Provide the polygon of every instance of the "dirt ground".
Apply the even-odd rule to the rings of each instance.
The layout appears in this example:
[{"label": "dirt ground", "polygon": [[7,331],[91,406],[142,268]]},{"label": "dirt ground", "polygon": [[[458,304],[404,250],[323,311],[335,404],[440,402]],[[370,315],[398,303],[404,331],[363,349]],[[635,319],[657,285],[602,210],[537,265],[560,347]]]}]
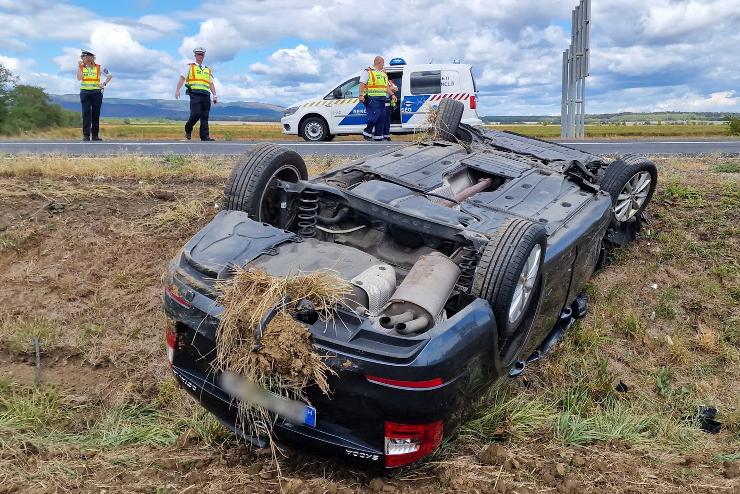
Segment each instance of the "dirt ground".
[{"label": "dirt ground", "polygon": [[[640,241],[622,252],[588,286],[591,314],[574,327],[548,359],[528,369],[524,378],[503,381],[483,394],[472,418],[432,458],[418,466],[380,474],[286,449],[278,472],[268,452],[246,448],[178,390],[166,369],[161,277],[167,263],[184,243],[218,211],[222,187],[232,162],[194,163],[203,157],[127,158],[127,164],[97,164],[60,158],[6,157],[0,165],[0,493],[81,492],[325,492],[636,493],[713,492],[740,493],[740,227],[740,165],[737,159],[714,157],[659,160],[660,186],[650,210],[653,220]],[[701,432],[693,415],[701,404],[718,407],[719,434]],[[40,342],[40,385],[36,381],[34,337]],[[336,164],[335,159],[317,158],[311,163],[314,171]]]}]

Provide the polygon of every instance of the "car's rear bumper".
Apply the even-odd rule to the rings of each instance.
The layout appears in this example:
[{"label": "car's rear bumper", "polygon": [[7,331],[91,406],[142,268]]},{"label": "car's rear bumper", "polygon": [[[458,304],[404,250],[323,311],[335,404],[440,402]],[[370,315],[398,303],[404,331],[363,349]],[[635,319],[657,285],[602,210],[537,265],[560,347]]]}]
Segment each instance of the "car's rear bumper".
[{"label": "car's rear bumper", "polygon": [[[316,428],[279,421],[273,431],[279,440],[295,443],[303,448],[362,462],[367,465],[385,465],[384,448],[384,427],[387,422],[398,424],[427,424],[441,422],[446,436],[454,429],[470,405],[473,391],[501,375],[495,364],[496,348],[491,346],[496,339],[495,323],[489,305],[478,299],[444,323],[440,323],[439,332],[404,358],[393,352],[382,352],[382,340],[376,348],[366,343],[368,336],[359,331],[352,341],[333,341],[313,336],[317,350],[324,354],[337,375],[329,376],[331,395],[327,397],[314,387],[306,389],[310,404],[317,409]],[[238,425],[236,401],[221,388],[210,363],[214,355],[213,324],[205,322],[205,313],[194,306],[187,310],[165,295],[165,310],[175,322],[177,337],[172,363],[172,369],[179,383],[221,422],[238,434],[244,436]]]}]

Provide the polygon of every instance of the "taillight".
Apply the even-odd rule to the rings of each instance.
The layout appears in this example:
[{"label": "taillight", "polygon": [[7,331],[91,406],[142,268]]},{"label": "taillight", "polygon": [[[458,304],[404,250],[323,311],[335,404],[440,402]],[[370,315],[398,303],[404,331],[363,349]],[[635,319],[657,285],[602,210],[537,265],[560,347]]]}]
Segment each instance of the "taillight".
[{"label": "taillight", "polygon": [[402,424],[390,422],[385,422],[385,439],[384,443],[385,467],[399,467],[416,461],[434,452],[440,445],[443,434],[443,425],[442,420],[426,424]]},{"label": "taillight", "polygon": [[432,389],[443,385],[443,382],[441,378],[437,378],[421,381],[411,381],[390,379],[376,376],[367,375],[365,376],[368,381],[393,387],[409,389]]},{"label": "taillight", "polygon": [[177,340],[177,336],[174,330],[169,327],[165,329],[165,335],[167,350],[168,366],[171,368],[173,364],[174,352],[176,346]]},{"label": "taillight", "polygon": [[477,109],[476,95],[471,95],[469,99],[470,105],[470,109],[474,110]]},{"label": "taillight", "polygon": [[176,285],[172,284],[174,285],[166,286],[165,291],[167,295],[171,298],[177,303],[183,307],[188,309],[192,307],[192,305],[190,302],[180,295],[179,291]]}]

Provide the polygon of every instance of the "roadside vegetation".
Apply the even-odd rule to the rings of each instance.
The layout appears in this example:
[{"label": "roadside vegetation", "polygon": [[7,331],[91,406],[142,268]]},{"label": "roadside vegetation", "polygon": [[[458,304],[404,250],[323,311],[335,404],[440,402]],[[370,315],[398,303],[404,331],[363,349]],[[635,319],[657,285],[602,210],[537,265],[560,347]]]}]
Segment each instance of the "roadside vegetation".
[{"label": "roadside vegetation", "polygon": [[41,88],[27,85],[16,84],[16,79],[10,70],[0,64],[0,135],[15,135],[60,127],[81,126],[81,118],[79,113],[65,110],[60,106],[52,103],[50,98]]},{"label": "roadside vegetation", "polygon": [[[605,125],[586,125],[586,138],[640,138],[663,137],[722,137],[728,135],[728,125],[693,124],[633,125],[603,124]],[[151,122],[140,120],[126,124],[119,121],[111,122],[101,119],[101,135],[110,139],[137,140],[183,140],[182,122],[161,123],[161,121]],[[243,123],[225,124],[211,123],[210,127],[211,135],[218,139],[229,141],[254,140],[303,140],[296,136],[289,136],[282,133],[280,124],[265,124]],[[511,131],[538,138],[560,138],[560,126],[556,124],[539,125],[510,125],[486,125],[490,128],[503,131]],[[53,128],[24,133],[24,138],[50,139],[77,139],[80,128],[74,126]],[[394,136],[394,140],[414,140],[413,134],[404,136]],[[340,140],[360,140],[362,136],[346,136],[336,138]]]},{"label": "roadside vegetation", "polygon": [[[652,218],[640,241],[615,253],[613,261],[588,284],[589,315],[574,326],[549,358],[528,368],[523,378],[505,379],[481,392],[473,413],[454,438],[421,467],[393,472],[383,479],[339,463],[286,450],[280,482],[266,452],[249,450],[177,388],[167,371],[163,333],[166,322],[161,309],[161,272],[183,243],[216,213],[223,184],[237,157],[174,156],[117,156],[90,159],[62,156],[0,156],[0,303],[5,309],[0,316],[0,492],[126,491],[131,492],[222,492],[237,487],[242,492],[352,492],[542,492],[736,492],[740,446],[740,227],[740,160],[718,156],[657,159],[661,180],[649,212]],[[719,434],[702,433],[697,412],[700,405],[716,407]],[[345,158],[317,156],[307,159],[312,174],[341,163]],[[40,383],[36,384],[35,338],[41,345]]]}]

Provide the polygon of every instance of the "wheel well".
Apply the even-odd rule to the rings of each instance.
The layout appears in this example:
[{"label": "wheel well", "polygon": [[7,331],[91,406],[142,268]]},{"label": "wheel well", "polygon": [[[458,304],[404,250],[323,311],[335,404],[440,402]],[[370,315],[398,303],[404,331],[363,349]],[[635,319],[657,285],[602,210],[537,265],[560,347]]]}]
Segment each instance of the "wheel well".
[{"label": "wheel well", "polygon": [[322,120],[327,127],[328,130],[329,126],[327,121],[322,115],[314,113],[310,113],[305,115],[301,118],[301,119],[298,126],[298,134],[300,137],[304,137],[303,134],[303,125],[305,121],[309,118],[314,117],[316,117]]}]

